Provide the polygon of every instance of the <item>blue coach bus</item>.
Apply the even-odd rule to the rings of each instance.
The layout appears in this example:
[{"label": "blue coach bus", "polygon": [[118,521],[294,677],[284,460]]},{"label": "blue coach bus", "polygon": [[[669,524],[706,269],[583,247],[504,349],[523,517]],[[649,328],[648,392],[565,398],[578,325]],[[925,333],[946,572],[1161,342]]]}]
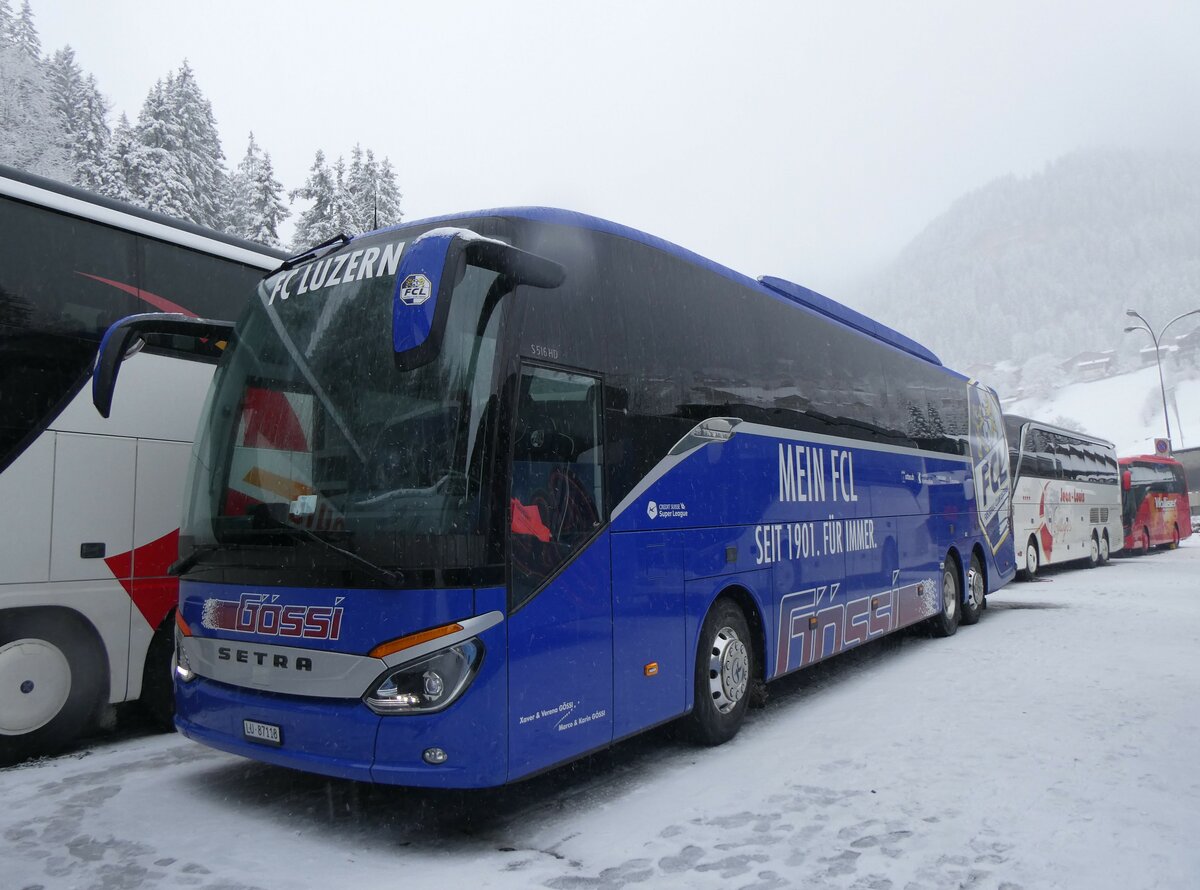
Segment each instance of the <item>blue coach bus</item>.
[{"label": "blue coach bus", "polygon": [[415,786],[482,787],[518,780],[685,714],[698,740],[717,745],[736,734],[755,686],[918,621],[944,636],[979,619],[986,593],[1013,577],[1007,452],[996,394],[944,367],[928,349],[810,290],[777,278],[753,280],[666,242],[598,218],[557,210],[519,207],[443,218],[329,242],[293,259],[263,282],[237,326],[160,316],[134,317],[110,330],[97,371],[96,402],[106,411],[120,357],[141,333],[161,329],[229,338],[196,441],[180,543],[176,726],[194,740],[258,760],[340,777]]}]

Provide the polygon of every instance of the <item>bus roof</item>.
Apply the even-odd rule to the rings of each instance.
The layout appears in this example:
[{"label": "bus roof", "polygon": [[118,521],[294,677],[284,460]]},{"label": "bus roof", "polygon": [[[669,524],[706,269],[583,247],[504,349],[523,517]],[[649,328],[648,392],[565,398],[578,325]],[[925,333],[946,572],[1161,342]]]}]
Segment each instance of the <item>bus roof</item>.
[{"label": "bus roof", "polygon": [[1027,424],[1032,424],[1042,429],[1059,433],[1086,441],[1093,444],[1098,444],[1110,448],[1115,448],[1114,443],[1100,437],[1037,420],[1019,415],[1004,413],[1005,422],[1009,429],[1022,427]]},{"label": "bus roof", "polygon": [[216,255],[265,270],[274,269],[287,256],[286,252],[147,210],[44,177],[0,164],[0,195],[133,232],[188,248]]},{"label": "bus roof", "polygon": [[812,290],[781,278],[766,276],[756,280],[671,242],[636,229],[583,213],[548,207],[527,206],[499,208],[446,215],[422,220],[407,221],[393,228],[432,224],[455,220],[483,217],[509,217],[585,229],[614,235],[645,244],[673,255],[776,299],[783,299],[825,316],[857,331],[938,366],[942,366],[940,359],[930,350],[908,337]]}]

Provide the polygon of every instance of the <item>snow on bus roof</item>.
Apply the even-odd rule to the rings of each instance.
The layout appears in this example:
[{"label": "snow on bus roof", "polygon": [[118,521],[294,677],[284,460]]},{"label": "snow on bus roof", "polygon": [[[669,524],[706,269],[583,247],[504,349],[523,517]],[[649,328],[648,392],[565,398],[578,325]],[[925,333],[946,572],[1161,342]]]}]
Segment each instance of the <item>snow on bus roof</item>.
[{"label": "snow on bus roof", "polygon": [[776,299],[781,298],[837,321],[853,329],[938,366],[942,366],[940,359],[930,350],[908,337],[834,300],[802,286],[777,277],[765,276],[756,280],[676,244],[633,228],[583,213],[548,207],[525,206],[487,209],[405,222],[395,228],[434,224],[447,221],[487,217],[510,217],[586,229],[613,235],[642,243],[678,257]]}]

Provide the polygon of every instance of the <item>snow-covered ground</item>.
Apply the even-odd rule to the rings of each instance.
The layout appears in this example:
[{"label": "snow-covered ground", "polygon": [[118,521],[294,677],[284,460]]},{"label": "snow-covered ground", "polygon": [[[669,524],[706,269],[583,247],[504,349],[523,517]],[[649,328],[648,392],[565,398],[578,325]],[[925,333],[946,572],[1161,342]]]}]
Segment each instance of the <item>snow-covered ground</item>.
[{"label": "snow-covered ground", "polygon": [[1121,560],[1104,569],[1050,571],[1039,584],[1013,584],[993,594],[982,622],[942,641],[911,633],[884,640],[774,684],[766,709],[753,712],[738,738],[718,749],[696,749],[661,729],[589,760],[506,790],[471,793],[428,793],[325,780],[219,754],[172,735],[101,741],[87,751],[0,771],[0,886],[7,888],[305,888],[514,887],[587,888],[654,887],[1037,888],[1190,888],[1200,886],[1200,757],[1200,541],[1188,540],[1179,551]]},{"label": "snow-covered ground", "polygon": [[[1162,394],[1157,369],[1152,366],[1134,371],[1095,381],[1068,384],[1043,397],[1026,397],[1003,402],[1005,412],[1062,425],[1108,439],[1116,444],[1119,455],[1154,454],[1154,438],[1166,436],[1163,419]],[[1184,376],[1184,372],[1167,369],[1167,393],[1174,447],[1179,448],[1200,446],[1200,379]]]}]

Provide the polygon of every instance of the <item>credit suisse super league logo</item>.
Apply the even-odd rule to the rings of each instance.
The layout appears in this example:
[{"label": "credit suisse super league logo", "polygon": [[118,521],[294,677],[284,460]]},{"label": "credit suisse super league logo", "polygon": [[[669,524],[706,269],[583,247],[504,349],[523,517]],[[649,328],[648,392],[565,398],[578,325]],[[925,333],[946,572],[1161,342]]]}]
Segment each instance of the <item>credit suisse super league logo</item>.
[{"label": "credit suisse super league logo", "polygon": [[428,301],[432,295],[432,285],[430,279],[423,274],[415,273],[407,276],[400,285],[400,300],[407,306],[418,306]]},{"label": "credit suisse super league logo", "polygon": [[339,638],[344,609],[340,604],[345,597],[336,597],[332,606],[283,605],[277,602],[278,595],[243,593],[236,602],[209,598],[204,601],[201,626],[211,630],[223,630],[299,639],[336,640]]}]

